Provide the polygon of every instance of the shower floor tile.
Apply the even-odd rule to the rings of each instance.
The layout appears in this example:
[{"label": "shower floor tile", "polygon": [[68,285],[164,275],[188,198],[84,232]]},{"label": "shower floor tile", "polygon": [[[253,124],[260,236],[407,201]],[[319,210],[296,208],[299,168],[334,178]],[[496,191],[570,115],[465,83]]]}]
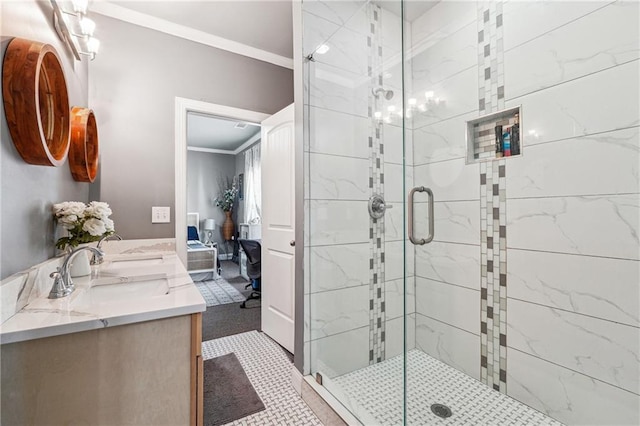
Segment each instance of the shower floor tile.
[{"label": "shower floor tile", "polygon": [[[538,411],[492,389],[450,366],[418,350],[410,350],[407,355],[407,424],[416,426],[429,425],[546,425],[561,426],[562,424]],[[403,357],[399,356],[335,378],[331,382],[368,413],[381,425],[402,425]],[[452,410],[452,416],[444,419],[433,414],[430,407],[435,403],[444,404]]]}]

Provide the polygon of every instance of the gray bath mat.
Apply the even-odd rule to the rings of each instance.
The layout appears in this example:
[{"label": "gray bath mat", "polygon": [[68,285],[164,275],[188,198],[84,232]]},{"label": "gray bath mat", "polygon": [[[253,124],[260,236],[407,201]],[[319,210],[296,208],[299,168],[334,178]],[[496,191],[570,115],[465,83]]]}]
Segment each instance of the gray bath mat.
[{"label": "gray bath mat", "polygon": [[255,391],[235,354],[232,353],[204,361],[204,426],[218,426],[250,415],[265,409],[264,405]]}]

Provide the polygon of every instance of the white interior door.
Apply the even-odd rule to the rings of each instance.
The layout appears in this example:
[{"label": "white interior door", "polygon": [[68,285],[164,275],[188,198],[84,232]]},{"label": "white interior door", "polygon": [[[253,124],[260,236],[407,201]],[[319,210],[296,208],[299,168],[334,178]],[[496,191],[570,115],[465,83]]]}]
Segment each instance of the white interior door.
[{"label": "white interior door", "polygon": [[262,330],[290,352],[294,353],[295,275],[294,239],[295,235],[295,204],[294,153],[295,149],[294,130],[294,108],[292,104],[262,122],[261,163],[262,179],[262,209],[261,298]]}]

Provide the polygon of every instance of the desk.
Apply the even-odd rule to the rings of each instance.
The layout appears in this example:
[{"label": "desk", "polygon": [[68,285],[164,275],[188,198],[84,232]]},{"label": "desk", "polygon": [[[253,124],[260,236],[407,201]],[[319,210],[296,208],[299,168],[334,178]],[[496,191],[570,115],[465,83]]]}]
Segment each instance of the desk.
[{"label": "desk", "polygon": [[217,247],[206,245],[200,242],[189,241],[187,245],[187,271],[190,273],[201,273],[212,272],[214,279],[217,275]]}]

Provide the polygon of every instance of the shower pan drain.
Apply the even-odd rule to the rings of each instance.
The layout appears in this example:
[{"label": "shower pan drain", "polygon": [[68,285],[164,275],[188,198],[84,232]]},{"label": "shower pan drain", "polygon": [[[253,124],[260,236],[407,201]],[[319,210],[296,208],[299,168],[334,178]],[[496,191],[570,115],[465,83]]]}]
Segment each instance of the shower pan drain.
[{"label": "shower pan drain", "polygon": [[442,404],[432,404],[430,408],[433,413],[439,417],[443,418],[447,418],[451,416],[452,412],[450,408]]}]

